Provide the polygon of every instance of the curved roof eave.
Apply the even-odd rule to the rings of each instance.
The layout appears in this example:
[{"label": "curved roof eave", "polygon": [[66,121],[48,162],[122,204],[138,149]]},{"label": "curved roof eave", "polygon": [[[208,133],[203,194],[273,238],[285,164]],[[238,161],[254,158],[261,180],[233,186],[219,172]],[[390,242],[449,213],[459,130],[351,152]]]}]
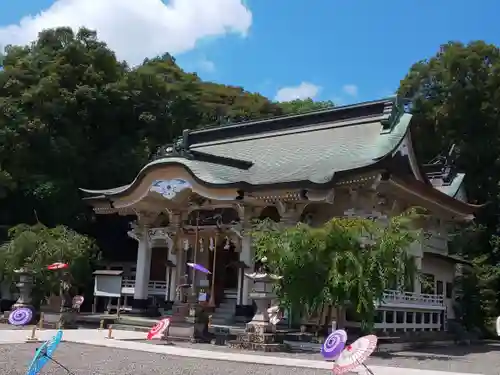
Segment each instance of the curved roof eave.
[{"label": "curved roof eave", "polygon": [[187,166],[181,162],[168,160],[169,158],[160,159],[161,163],[149,164],[141,170],[135,180],[131,183],[114,189],[98,190],[93,190],[81,188],[78,190],[90,195],[83,200],[104,199],[109,199],[113,197],[119,197],[125,195],[136,187],[150,170],[170,165],[175,165],[182,166],[192,177],[196,181],[208,187],[217,188],[238,188],[250,190],[262,190],[268,188],[285,188],[290,187],[324,189],[330,188],[342,177],[349,174],[363,173],[378,167],[385,170],[387,158],[392,153],[388,153],[388,155],[356,169],[342,171],[333,174],[329,180],[323,183],[319,183],[308,180],[254,185],[244,181],[237,182],[213,183],[202,180]]},{"label": "curved roof eave", "polygon": [[432,200],[439,204],[441,204],[449,209],[449,210],[460,214],[467,220],[473,219],[473,215],[479,210],[486,206],[486,204],[478,205],[467,203],[456,199],[422,182],[417,180],[410,182],[392,175],[389,179],[390,182],[406,190],[410,190],[416,194],[427,196]]}]

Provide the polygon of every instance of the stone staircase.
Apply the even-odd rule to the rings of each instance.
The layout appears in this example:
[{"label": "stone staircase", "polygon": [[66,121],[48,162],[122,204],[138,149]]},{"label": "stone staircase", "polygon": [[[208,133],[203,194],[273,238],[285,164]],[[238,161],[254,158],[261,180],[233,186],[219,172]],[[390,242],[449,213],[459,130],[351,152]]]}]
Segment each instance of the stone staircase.
[{"label": "stone staircase", "polygon": [[233,324],[234,320],[237,298],[237,290],[224,290],[224,298],[212,315],[212,324],[217,325],[226,325]]}]

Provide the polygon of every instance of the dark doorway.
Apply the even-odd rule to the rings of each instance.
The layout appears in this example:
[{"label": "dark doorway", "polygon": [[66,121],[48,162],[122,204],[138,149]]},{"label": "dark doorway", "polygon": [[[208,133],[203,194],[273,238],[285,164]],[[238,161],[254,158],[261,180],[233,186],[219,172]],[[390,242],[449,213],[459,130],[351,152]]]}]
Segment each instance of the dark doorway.
[{"label": "dark doorway", "polygon": [[[238,285],[238,269],[232,265],[239,260],[239,253],[236,252],[233,244],[228,245],[223,243],[217,246],[216,254],[215,275],[215,300],[218,305],[224,298],[224,291],[229,289],[236,290]],[[212,251],[210,261],[213,265],[213,253]]]}]

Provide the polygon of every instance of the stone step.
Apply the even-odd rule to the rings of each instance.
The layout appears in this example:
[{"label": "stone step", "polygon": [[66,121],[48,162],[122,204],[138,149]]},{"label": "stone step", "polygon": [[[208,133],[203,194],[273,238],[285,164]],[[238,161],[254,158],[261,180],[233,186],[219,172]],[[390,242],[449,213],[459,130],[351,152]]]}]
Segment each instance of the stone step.
[{"label": "stone step", "polygon": [[[212,316],[212,322],[215,324],[221,324],[232,323],[234,320],[235,319],[231,316]],[[222,322],[224,323],[219,323]]]},{"label": "stone step", "polygon": [[228,314],[230,314],[234,315],[235,312],[235,308],[230,307],[228,308],[217,308],[215,309],[215,313]]},{"label": "stone step", "polygon": [[242,342],[235,340],[230,340],[228,343],[231,348],[257,351],[268,352],[282,352],[287,350],[286,345],[278,343],[267,344],[263,343],[247,342]]},{"label": "stone step", "polygon": [[219,314],[215,313],[213,314],[212,315],[212,319],[221,319],[232,320],[234,319],[234,315],[232,314]]},{"label": "stone step", "polygon": [[232,323],[233,321],[233,320],[230,316],[229,318],[223,317],[212,317],[212,324],[221,325],[228,325]]},{"label": "stone step", "polygon": [[236,300],[223,300],[219,305],[219,307],[236,307]]},{"label": "stone step", "polygon": [[232,317],[234,316],[234,312],[232,311],[227,311],[221,310],[223,311],[216,311],[211,315],[214,316]]},{"label": "stone step", "polygon": [[[115,324],[117,325],[113,325],[113,329],[128,331],[140,332],[144,332],[144,338],[146,341],[147,334],[150,330],[152,328],[142,326],[138,326],[123,324]],[[172,340],[179,341],[187,341],[191,340],[189,336],[182,336],[169,334],[168,338]]]},{"label": "stone step", "polygon": [[237,299],[238,291],[236,290],[225,290],[224,293],[224,299],[227,300],[235,300]]}]

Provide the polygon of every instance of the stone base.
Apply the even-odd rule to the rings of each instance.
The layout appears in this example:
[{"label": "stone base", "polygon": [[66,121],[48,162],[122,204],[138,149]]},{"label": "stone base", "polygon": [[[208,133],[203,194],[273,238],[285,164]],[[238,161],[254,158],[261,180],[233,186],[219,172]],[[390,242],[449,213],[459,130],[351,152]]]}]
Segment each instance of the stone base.
[{"label": "stone base", "polygon": [[[167,341],[189,341],[193,343],[208,343],[211,339],[211,335],[207,332],[205,324],[199,323],[190,324],[190,323],[178,321],[171,321],[171,324],[168,330],[168,335],[166,338]],[[146,334],[153,326],[158,323],[158,320],[149,318],[144,318],[133,316],[121,316],[120,319],[115,319],[114,321],[108,322],[116,329],[144,332],[146,338]]]},{"label": "stone base", "polygon": [[254,334],[259,335],[267,333],[272,333],[273,335],[276,328],[275,326],[268,322],[264,322],[252,320],[252,321],[246,324],[246,329],[245,331],[250,334]]},{"label": "stone base", "polygon": [[279,341],[277,340],[276,339],[276,335],[272,333],[256,334],[248,333],[244,333],[239,335],[238,336],[238,340],[242,342],[249,342],[267,344],[273,344]]},{"label": "stone base", "polygon": [[274,332],[276,328],[271,324],[267,322],[252,321],[246,325],[245,333],[239,334],[236,340],[229,341],[229,346],[233,348],[267,352],[272,352],[285,351],[287,347],[281,343],[282,339],[282,335],[278,335]]},{"label": "stone base", "polygon": [[74,329],[78,328],[77,324],[76,323],[76,313],[73,311],[68,311],[63,313],[61,318],[62,318],[59,323],[59,327],[61,328],[68,329]]},{"label": "stone base", "polygon": [[236,349],[249,350],[265,352],[282,352],[287,350],[286,345],[278,343],[268,343],[270,344],[244,341],[236,340],[230,340],[229,343],[229,347]]},{"label": "stone base", "polygon": [[30,304],[20,303],[14,303],[11,307],[10,311],[20,308],[27,308],[33,311],[34,313],[35,309],[34,306]]},{"label": "stone base", "polygon": [[189,316],[189,304],[185,303],[177,302],[175,302],[172,307],[172,311],[171,322],[185,322],[187,317]]}]

